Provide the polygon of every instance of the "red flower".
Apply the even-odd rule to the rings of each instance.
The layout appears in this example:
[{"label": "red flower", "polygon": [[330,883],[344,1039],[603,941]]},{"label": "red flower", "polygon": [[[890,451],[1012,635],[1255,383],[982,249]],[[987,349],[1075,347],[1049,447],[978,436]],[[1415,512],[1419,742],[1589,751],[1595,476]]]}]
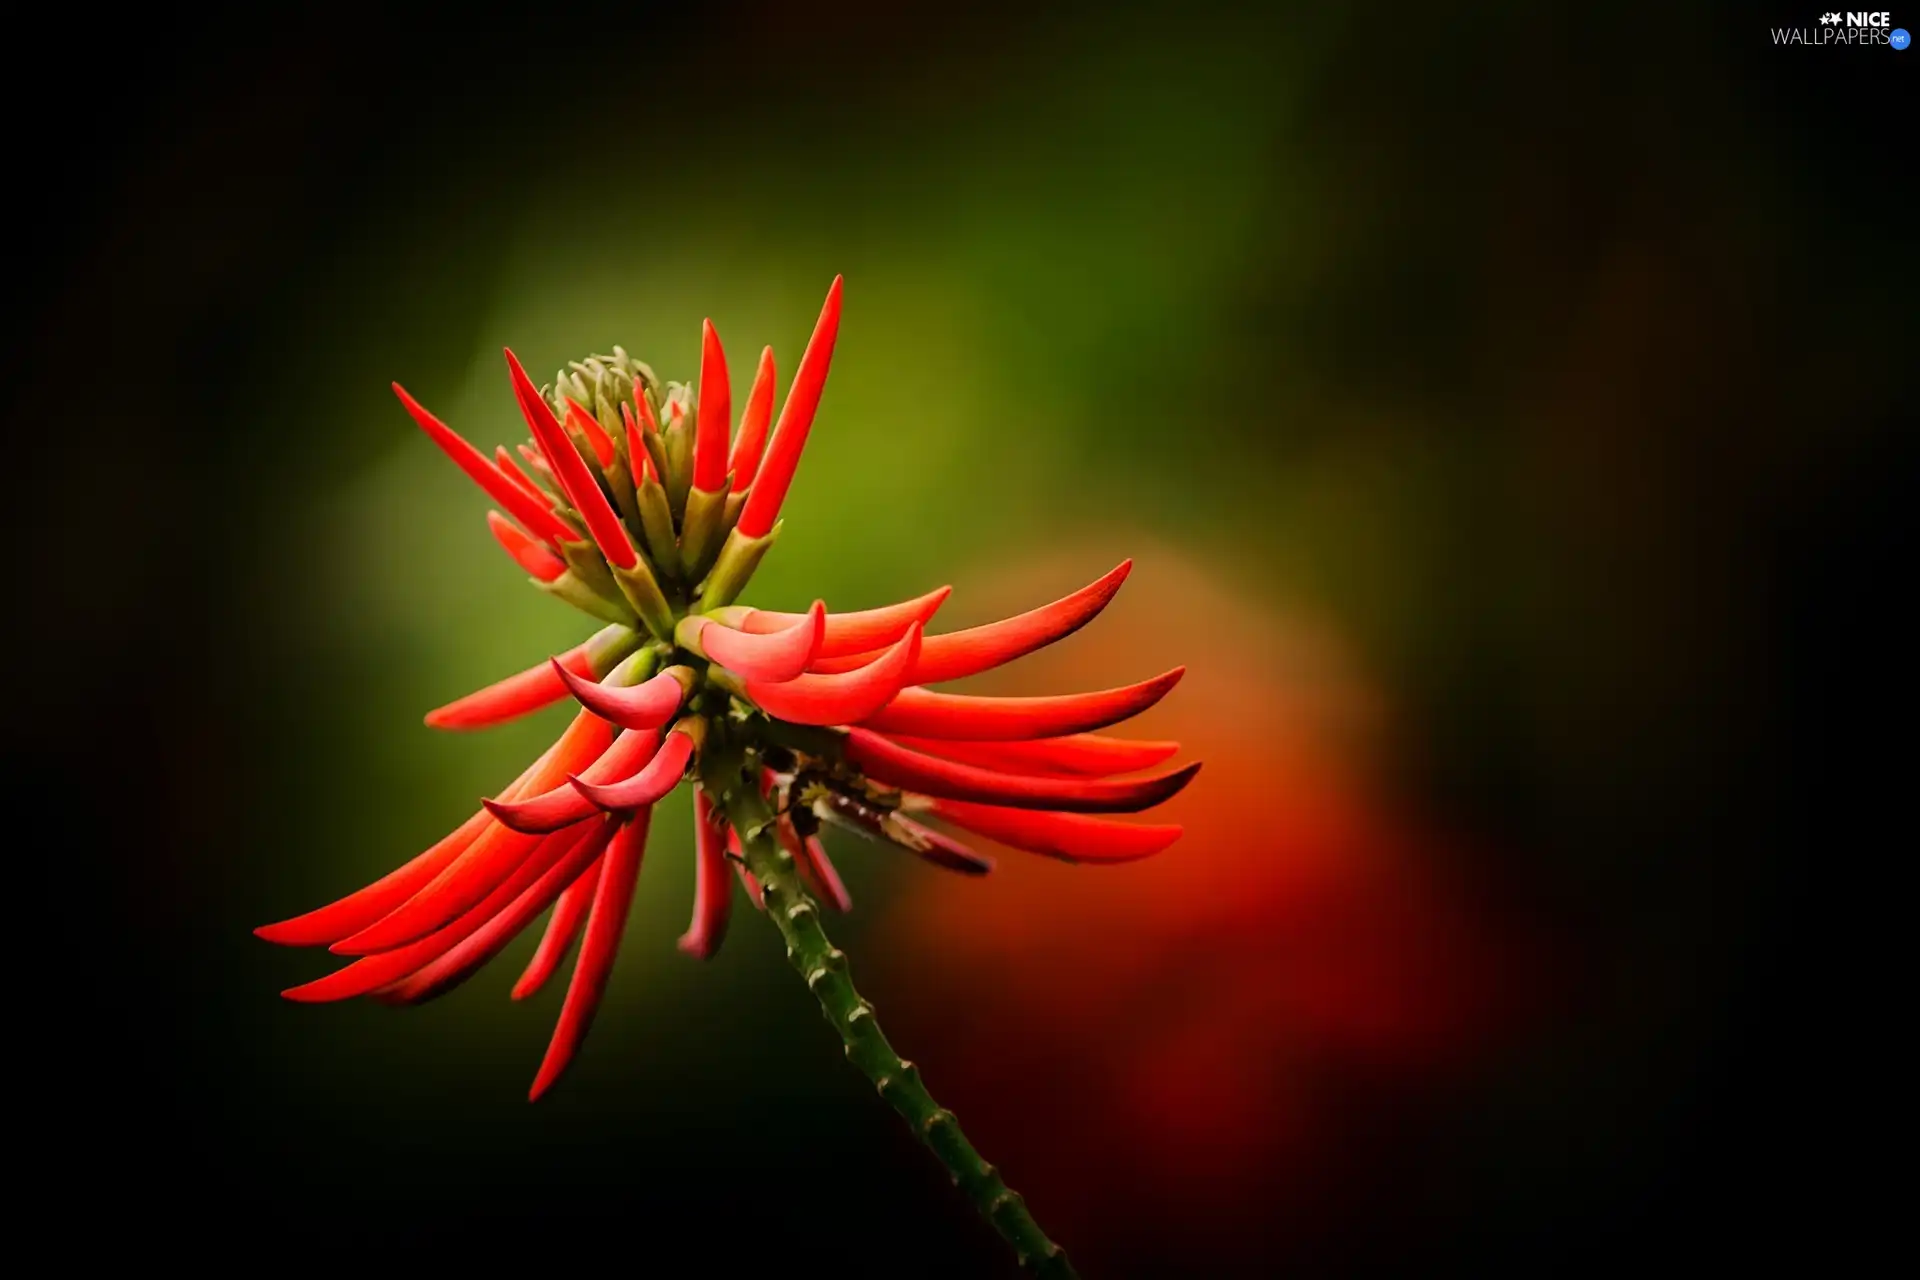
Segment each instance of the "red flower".
[{"label": "red flower", "polygon": [[[459,984],[550,907],[545,936],[512,994],[521,999],[550,979],[577,940],[579,952],[558,1025],[531,1092],[537,1099],[564,1071],[591,1024],[628,916],[653,805],[691,775],[695,780],[697,881],[692,921],[679,947],[704,959],[721,945],[736,875],[760,909],[763,887],[743,863],[742,844],[771,830],[809,897],[836,911],[851,904],[818,832],[837,825],[969,875],[987,872],[991,861],[917,816],[1063,861],[1114,862],[1149,856],[1176,840],[1181,828],[1119,819],[1159,804],[1183,788],[1200,766],[1159,769],[1179,744],[1123,741],[1093,733],[1151,707],[1178,683],[1180,669],[1130,687],[1033,699],[940,694],[922,686],[987,671],[1061,639],[1095,618],[1125,581],[1131,562],[1052,604],[993,624],[931,635],[926,629],[950,592],[944,587],[893,606],[852,612],[776,613],[733,603],[780,532],[779,513],[816,416],[839,326],[842,283],[836,278],[772,431],[775,369],[768,349],[730,433],[733,397],[720,339],[709,321],[703,329],[697,398],[621,352],[574,363],[549,387],[536,387],[510,350],[505,361],[532,442],[486,456],[395,386],[415,422],[499,504],[488,527],[536,585],[608,624],[579,647],[427,714],[431,726],[464,730],[499,723],[573,696],[583,708],[548,752],[450,835],[387,877],[323,908],[257,931],[274,943],[328,947],[352,962],[285,995],[306,1002],[365,996],[398,1003],[422,1001]],[[770,822],[749,830],[729,803],[734,779],[765,797]]]}]

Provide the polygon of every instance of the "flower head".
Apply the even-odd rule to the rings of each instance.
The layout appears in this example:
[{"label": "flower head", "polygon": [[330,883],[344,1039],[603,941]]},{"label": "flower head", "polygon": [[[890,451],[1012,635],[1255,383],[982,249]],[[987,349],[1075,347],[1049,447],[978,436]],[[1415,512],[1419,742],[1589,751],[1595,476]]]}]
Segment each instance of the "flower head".
[{"label": "flower head", "polygon": [[[782,528],[779,516],[821,401],[840,323],[842,285],[836,278],[776,419],[774,354],[763,351],[734,430],[732,385],[718,332],[704,324],[696,387],[665,383],[622,350],[577,362],[540,387],[508,350],[508,377],[532,439],[488,458],[395,384],[396,395],[417,424],[497,505],[485,516],[493,536],[538,587],[605,624],[580,646],[428,713],[429,726],[481,729],[572,697],[581,709],[548,751],[447,836],[389,875],[325,907],[256,931],[274,943],[327,947],[350,962],[284,994],[302,1002],[365,996],[402,1004],[432,998],[463,981],[550,908],[544,935],[513,996],[536,992],[579,945],[562,1012],[531,1094],[538,1098],[565,1070],[590,1026],[623,932],[642,863],[652,807],[687,779],[695,786],[696,901],[681,950],[711,957],[726,932],[736,878],[757,908],[764,896],[740,849],[770,828],[809,898],[836,911],[852,904],[819,834],[834,825],[964,874],[985,874],[993,862],[926,820],[1066,862],[1117,862],[1153,855],[1179,838],[1180,827],[1126,820],[1180,792],[1200,766],[1164,767],[1178,743],[1126,741],[1097,733],[1154,705],[1178,683],[1180,669],[1122,688],[1025,698],[963,696],[926,687],[993,669],[1061,639],[1095,619],[1124,583],[1131,562],[1055,602],[985,626],[931,632],[949,587],[878,609],[777,613],[736,602]],[[737,818],[739,790],[752,788],[768,819],[755,828]]]}]

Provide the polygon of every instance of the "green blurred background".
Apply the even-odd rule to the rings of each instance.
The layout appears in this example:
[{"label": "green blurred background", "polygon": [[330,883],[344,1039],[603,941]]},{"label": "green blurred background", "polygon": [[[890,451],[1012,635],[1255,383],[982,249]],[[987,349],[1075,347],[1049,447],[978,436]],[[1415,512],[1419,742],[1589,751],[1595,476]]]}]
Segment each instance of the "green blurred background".
[{"label": "green blurred background", "polygon": [[1027,608],[1137,557],[1122,603],[1085,635],[979,686],[1009,693],[1121,683],[1185,661],[1189,682],[1141,728],[1180,737],[1209,767],[1176,807],[1190,838],[1147,867],[1079,870],[1019,862],[979,884],[836,843],[857,911],[834,927],[905,1051],[1091,1275],[1226,1275],[1643,1258],[1652,1241],[1718,1260],[1782,1241],[1730,1228],[1758,1217],[1804,1222],[1830,1132],[1872,1123],[1871,1064],[1834,1049],[1881,969],[1858,895],[1873,872],[1875,775],[1838,715],[1882,697],[1895,641],[1866,611],[1906,584],[1889,547],[1901,481],[1913,239],[1906,137],[1915,53],[1771,49],[1759,10],[1388,6],[1263,16],[1184,5],[916,14],[856,5],[363,18],[241,26],[200,18],[103,35],[56,92],[13,86],[31,228],[16,251],[9,411],[28,470],[11,485],[12,548],[36,595],[14,615],[8,754],[24,859],[48,868],[20,981],[41,1194],[185,1259],[615,1257],[729,1274],[793,1257],[844,1274],[1003,1275],[1003,1252],[844,1061],[764,923],[739,906],[727,948],[705,967],[673,950],[692,894],[685,795],[664,807],[609,1002],[573,1075],[538,1107],[523,1100],[558,1001],[505,999],[529,939],[457,994],[419,1010],[284,1005],[275,993],[324,967],[248,934],[374,878],[444,832],[558,732],[559,710],[477,737],[432,734],[422,711],[577,641],[590,625],[527,587],[484,532],[485,501],[410,426],[386,387],[395,378],[477,443],[521,438],[498,350],[510,344],[537,374],[613,342],[687,380],[711,315],[743,384],[763,343],[789,376],[829,280],[846,274],[846,317],[822,415],[754,601],[856,609],[955,583],[948,626]]}]

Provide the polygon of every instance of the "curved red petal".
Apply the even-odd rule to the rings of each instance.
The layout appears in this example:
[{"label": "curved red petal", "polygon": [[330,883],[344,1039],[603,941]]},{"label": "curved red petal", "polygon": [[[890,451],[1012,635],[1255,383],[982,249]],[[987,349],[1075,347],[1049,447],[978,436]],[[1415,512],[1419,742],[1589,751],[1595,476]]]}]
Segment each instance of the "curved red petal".
[{"label": "curved red petal", "polygon": [[[403,905],[365,929],[335,944],[332,949],[343,954],[368,954],[401,947],[443,926],[508,879],[538,846],[542,837],[517,832],[496,823]],[[527,793],[542,793],[602,755],[611,742],[611,726],[582,710],[523,785]]]},{"label": "curved red petal", "polygon": [[435,444],[490,496],[537,536],[551,540],[574,537],[573,532],[551,510],[545,501],[531,497],[510,480],[473,446],[420,405],[401,385],[396,382],[391,387],[410,415]]},{"label": "curved red petal", "polygon": [[581,776],[573,776],[570,783],[593,805],[609,811],[637,810],[653,805],[669,793],[681,782],[694,749],[692,738],[684,732],[677,731],[669,733],[650,763],[638,773],[629,778],[609,784],[598,784]]},{"label": "curved red petal", "polygon": [[810,611],[783,630],[757,633],[733,629],[712,620],[700,629],[697,641],[707,658],[746,678],[779,682],[789,681],[801,675],[816,655],[820,644],[826,615],[824,603],[816,602]]},{"label": "curved red petal", "polygon": [[680,950],[701,959],[707,959],[717,952],[728,927],[732,894],[720,817],[704,788],[694,792],[696,873],[694,902],[689,927],[676,943]]},{"label": "curved red petal", "polygon": [[[484,807],[507,828],[527,834],[544,834],[561,829],[592,815],[597,807],[570,783],[562,782],[543,793],[520,800],[483,800]],[[626,731],[616,738],[608,749],[581,773],[582,780],[594,783],[618,782],[634,775],[650,761],[660,747],[660,734],[654,729]]]},{"label": "curved red petal", "polygon": [[497,446],[494,455],[495,465],[505,476],[532,499],[545,507],[550,508],[551,500],[514,460],[512,456],[504,446]]},{"label": "curved red petal", "polygon": [[[858,654],[871,658],[873,652],[894,644],[914,622],[926,624],[952,592],[951,586],[944,586],[914,599],[875,609],[826,615],[823,634],[816,660]],[[804,619],[805,615],[754,609],[749,609],[740,625],[742,630],[758,634],[782,630]]]},{"label": "curved red petal", "polygon": [[693,467],[693,487],[711,493],[720,491],[725,487],[728,467],[728,438],[731,422],[730,386],[724,351],[712,321],[703,320],[702,349],[696,418]]},{"label": "curved red petal", "polygon": [[816,412],[833,354],[841,314],[843,279],[836,275],[797,370],[765,455],[737,524],[743,537],[760,538],[771,530],[789,489]]},{"label": "curved red petal", "polygon": [[505,356],[521,411],[574,509],[581,515],[596,545],[609,562],[623,569],[634,569],[639,558],[620,520],[575,447],[513,353],[507,349]]},{"label": "curved red petal", "polygon": [[771,717],[802,725],[834,725],[854,723],[871,716],[897,695],[918,654],[922,641],[920,624],[914,623],[896,644],[875,661],[858,670],[832,675],[805,674],[785,682],[747,680],[745,688],[749,698]]},{"label": "curved red petal", "polygon": [[613,687],[583,678],[555,660],[553,668],[564,686],[588,711],[625,729],[641,730],[658,728],[672,719],[685,699],[687,690],[670,667],[637,686]]},{"label": "curved red petal", "polygon": [[1140,771],[1160,763],[1178,753],[1180,744],[1172,741],[1131,741],[1088,734],[1032,740],[983,743],[897,735],[889,735],[896,742],[913,750],[1005,772],[1061,776],[1104,777]]},{"label": "curved red petal", "polygon": [[421,937],[378,954],[364,955],[342,968],[319,979],[281,992],[284,997],[301,1002],[328,1002],[365,995],[399,981],[449,952],[512,904],[532,884],[539,880],[574,844],[565,834],[536,840],[535,846],[508,877],[491,889],[477,901]]},{"label": "curved red petal", "polygon": [[848,731],[845,749],[846,759],[875,780],[931,796],[1030,809],[1048,809],[1082,813],[1135,812],[1157,805],[1182,790],[1200,768],[1198,761],[1169,772],[1139,779],[1115,781],[1032,777],[1001,773],[908,750],[868,730],[857,728]]},{"label": "curved red petal", "polygon": [[566,572],[566,565],[545,546],[532,538],[516,525],[496,511],[488,511],[488,527],[502,547],[529,575],[543,582],[553,582]]},{"label": "curved red petal", "polygon": [[517,1001],[528,998],[542,988],[557,969],[578,936],[592,901],[600,864],[598,857],[577,874],[556,900],[553,911],[533,957],[511,990],[511,998]]},{"label": "curved red petal", "polygon": [[616,455],[614,442],[593,415],[571,398],[566,398],[568,426],[588,441],[598,463],[603,468],[611,465]]},{"label": "curved red petal", "polygon": [[442,995],[458,986],[506,947],[572,884],[578,882],[588,866],[596,864],[613,830],[612,822],[582,824],[582,828],[554,839],[564,850],[548,869],[498,913],[449,950],[405,978],[374,994],[392,1003],[419,1003]]},{"label": "curved red petal", "polygon": [[[1057,601],[1012,618],[960,631],[927,637],[909,683],[930,684],[957,679],[997,667],[1060,640],[1088,623],[1105,608],[1129,575],[1132,563],[1129,559],[1093,583]],[[868,659],[858,656],[815,662],[815,671],[839,671]]]},{"label": "curved red petal", "polygon": [[802,839],[788,818],[783,816],[776,825],[779,838],[795,862],[796,870],[808,892],[829,909],[842,913],[852,910],[851,898],[819,839],[813,835]]},{"label": "curved red petal", "polygon": [[528,1096],[535,1101],[559,1079],[574,1057],[597,1012],[629,917],[632,899],[644,856],[651,811],[642,809],[622,825],[606,847],[579,954],[556,1027]]},{"label": "curved red petal", "polygon": [[1176,824],[1138,824],[1080,814],[1013,809],[942,799],[933,802],[933,814],[973,832],[1008,846],[1071,862],[1117,863],[1149,857],[1165,849],[1180,837],[1184,829]]},{"label": "curved red petal", "polygon": [[1133,685],[1100,691],[1033,697],[989,697],[943,693],[916,687],[906,688],[882,710],[860,720],[861,725],[884,733],[967,741],[1013,741],[1055,737],[1106,727],[1126,720],[1158,703],[1182,679],[1184,666]]},{"label": "curved red petal", "polygon": [[773,349],[769,346],[763,348],[756,373],[740,422],[729,464],[733,477],[731,488],[735,494],[746,490],[753,481],[763,453],[772,411],[776,379]]}]

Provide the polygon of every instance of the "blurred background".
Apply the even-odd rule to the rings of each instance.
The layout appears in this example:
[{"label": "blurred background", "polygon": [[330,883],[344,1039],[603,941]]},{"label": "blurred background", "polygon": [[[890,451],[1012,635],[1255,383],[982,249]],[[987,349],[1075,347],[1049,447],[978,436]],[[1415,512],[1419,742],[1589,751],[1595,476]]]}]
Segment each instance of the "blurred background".
[{"label": "blurred background", "polygon": [[14,51],[51,78],[10,84],[18,239],[9,275],[10,548],[31,594],[11,615],[6,753],[20,858],[47,876],[23,894],[16,1032],[29,1165],[50,1213],[86,1212],[154,1253],[214,1262],[602,1257],[727,1274],[793,1259],[841,1275],[1008,1275],[1005,1251],[845,1060],[765,924],[745,910],[709,965],[674,950],[691,902],[689,804],[665,806],[606,1007],[571,1077],[536,1107],[524,1101],[559,999],[507,1000],[531,936],[455,995],[415,1011],[280,1002],[327,963],[249,934],[373,879],[437,838],[551,740],[564,711],[471,737],[425,730],[424,710],[574,643],[593,625],[527,588],[484,531],[485,501],[411,426],[386,387],[396,378],[476,443],[522,438],[498,351],[510,344],[538,375],[614,343],[689,381],[709,315],[741,373],[772,343],[785,385],[831,277],[846,274],[846,318],[819,423],[754,602],[861,609],[952,582],[951,627],[1050,601],[1131,555],[1133,579],[1098,625],[971,687],[1009,694],[1121,684],[1184,662],[1187,681],[1137,726],[1208,764],[1172,810],[1189,835],[1151,863],[1078,869],[1003,852],[995,876],[967,882],[878,849],[831,842],[857,909],[832,927],[895,1042],[1090,1276],[1324,1274],[1461,1265],[1509,1269],[1845,1249],[1860,1214],[1840,1144],[1880,1130],[1894,942],[1896,757],[1862,749],[1905,683],[1881,609],[1912,584],[1893,543],[1907,479],[1912,327],[1911,52],[1771,48],[1766,27],[1816,16],[1739,7],[1372,6],[1265,16],[1194,6],[1011,7],[919,16],[858,4],[278,19],[279,25],[177,17]]}]

